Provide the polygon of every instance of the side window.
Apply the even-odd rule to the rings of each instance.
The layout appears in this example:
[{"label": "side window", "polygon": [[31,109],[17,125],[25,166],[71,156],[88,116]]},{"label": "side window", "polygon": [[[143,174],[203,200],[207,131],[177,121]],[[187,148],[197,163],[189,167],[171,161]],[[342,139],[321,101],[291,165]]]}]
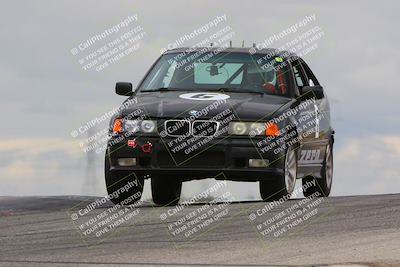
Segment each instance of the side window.
[{"label": "side window", "polygon": [[164,76],[162,83],[163,81],[163,86],[161,87],[169,87],[176,68],[177,63],[175,60],[168,69],[166,74],[165,77]]},{"label": "side window", "polygon": [[317,79],[307,64],[306,64],[303,60],[302,65],[306,74],[308,78],[307,77],[310,86],[319,85],[320,85]]},{"label": "side window", "polygon": [[308,83],[307,79],[299,62],[298,61],[294,61],[296,62],[293,62],[293,70],[295,75],[297,86],[299,87],[300,91],[302,87],[308,85]]}]

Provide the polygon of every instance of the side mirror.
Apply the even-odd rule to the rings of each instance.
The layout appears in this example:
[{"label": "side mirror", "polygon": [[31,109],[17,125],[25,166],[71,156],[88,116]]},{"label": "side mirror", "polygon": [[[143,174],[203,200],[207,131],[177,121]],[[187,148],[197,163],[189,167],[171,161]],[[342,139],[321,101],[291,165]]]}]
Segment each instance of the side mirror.
[{"label": "side mirror", "polygon": [[126,96],[132,96],[133,94],[132,87],[132,83],[124,82],[117,82],[115,88],[115,90],[116,94]]},{"label": "side mirror", "polygon": [[305,99],[311,99],[313,98],[320,99],[324,97],[324,94],[323,87],[319,85],[315,85],[317,86],[306,86],[302,87],[302,97]]}]

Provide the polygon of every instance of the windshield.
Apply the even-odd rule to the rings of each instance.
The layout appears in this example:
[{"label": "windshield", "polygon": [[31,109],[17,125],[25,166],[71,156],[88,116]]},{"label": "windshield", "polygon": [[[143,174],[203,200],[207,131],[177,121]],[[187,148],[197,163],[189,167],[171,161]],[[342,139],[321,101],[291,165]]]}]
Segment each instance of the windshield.
[{"label": "windshield", "polygon": [[183,52],[163,55],[146,77],[139,88],[141,92],[149,91],[176,90],[189,91],[212,90],[239,92],[261,93],[287,96],[289,94],[288,85],[288,75],[286,63],[281,58],[275,57],[267,59],[261,55],[253,55],[242,53],[229,53],[223,52],[216,54],[212,51],[201,55],[197,52],[187,53]]}]

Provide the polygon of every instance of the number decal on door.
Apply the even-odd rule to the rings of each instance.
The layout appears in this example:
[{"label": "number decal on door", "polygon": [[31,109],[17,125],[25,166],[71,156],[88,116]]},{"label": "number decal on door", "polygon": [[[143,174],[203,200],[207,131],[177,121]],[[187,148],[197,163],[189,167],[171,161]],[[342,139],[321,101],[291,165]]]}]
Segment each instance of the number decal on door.
[{"label": "number decal on door", "polygon": [[319,163],[320,161],[320,150],[318,149],[314,149],[310,150],[301,150],[300,153],[301,153],[299,161],[300,164]]}]

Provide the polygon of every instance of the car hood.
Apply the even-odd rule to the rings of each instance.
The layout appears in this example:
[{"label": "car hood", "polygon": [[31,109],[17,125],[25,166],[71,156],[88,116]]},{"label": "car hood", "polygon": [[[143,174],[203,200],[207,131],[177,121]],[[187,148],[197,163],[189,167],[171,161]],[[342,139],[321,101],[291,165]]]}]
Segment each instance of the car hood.
[{"label": "car hood", "polygon": [[[185,94],[190,94],[190,92],[168,91],[170,92],[152,92],[140,93],[135,96],[135,104],[127,107],[122,111],[122,115],[126,115],[140,109],[144,111],[148,117],[155,118],[187,118],[199,111],[201,115],[197,118],[211,118],[226,110],[233,112],[242,120],[257,120],[269,117],[279,110],[283,109],[286,104],[293,100],[289,98],[264,94],[224,92],[225,93],[211,93],[216,95],[213,100],[201,100],[194,98],[183,98]],[[195,92],[191,94],[208,94],[211,92]]]}]

